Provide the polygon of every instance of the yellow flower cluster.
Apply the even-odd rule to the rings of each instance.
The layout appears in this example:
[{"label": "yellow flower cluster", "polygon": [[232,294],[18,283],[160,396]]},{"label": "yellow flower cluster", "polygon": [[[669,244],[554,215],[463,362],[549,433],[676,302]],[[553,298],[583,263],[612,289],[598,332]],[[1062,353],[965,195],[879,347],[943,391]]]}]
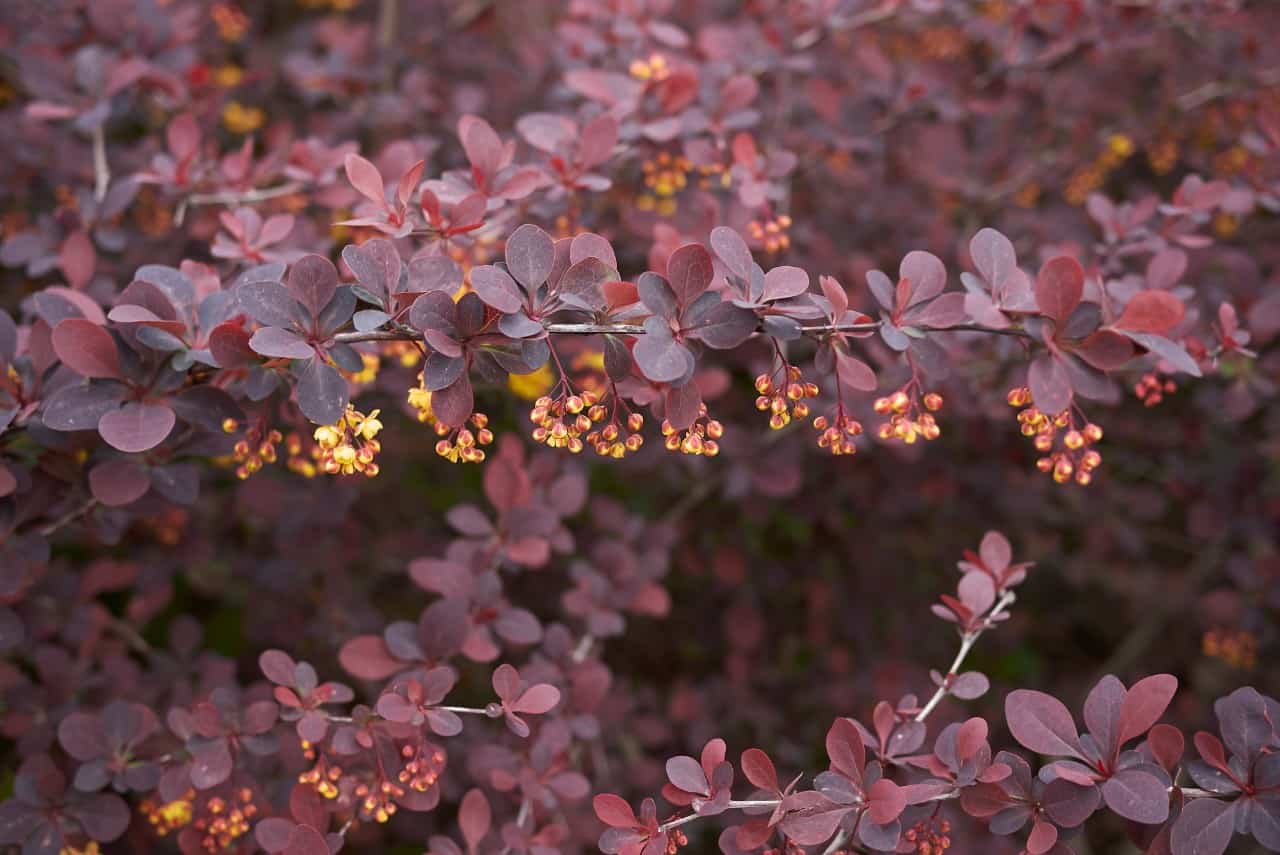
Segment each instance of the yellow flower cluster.
[{"label": "yellow flower cluster", "polygon": [[[339,793],[337,783],[342,777],[342,768],[336,764],[329,764],[322,755],[314,767],[299,774],[298,783],[310,785],[322,797],[329,800],[336,798]],[[302,744],[304,755],[311,759],[315,757],[314,745],[304,740]]]},{"label": "yellow flower cluster", "polygon": [[206,815],[202,815],[192,823],[194,828],[205,833],[200,841],[202,848],[211,853],[218,852],[226,849],[249,831],[252,818],[257,815],[258,809],[253,800],[253,793],[247,788],[242,788],[237,793],[234,800],[226,800],[217,796],[210,798],[204,808]]},{"label": "yellow flower cluster", "polygon": [[1256,665],[1257,637],[1245,630],[1211,629],[1205,633],[1202,639],[1202,651],[1207,656],[1219,659],[1234,668],[1245,670],[1250,670]]},{"label": "yellow flower cluster", "polygon": [[881,440],[898,440],[910,445],[922,438],[927,441],[937,439],[941,432],[933,414],[941,409],[944,403],[941,395],[931,392],[920,398],[913,389],[910,393],[905,389],[900,389],[889,396],[876,399],[872,407],[877,414],[890,416],[890,420],[879,427],[877,434]]},{"label": "yellow flower cluster", "polygon": [[[235,474],[243,481],[261,469],[264,464],[276,463],[277,457],[276,445],[282,441],[282,434],[277,430],[265,431],[261,428],[255,427],[249,430],[244,437],[237,441],[233,447],[231,462],[236,465]],[[223,431],[230,434],[240,429],[236,419],[226,418],[222,424]]]},{"label": "yellow flower cluster", "polygon": [[781,387],[775,385],[770,373],[762,373],[755,378],[755,387],[759,395],[755,402],[757,410],[770,413],[769,425],[771,429],[778,430],[789,424],[792,419],[806,419],[809,414],[809,407],[804,398],[817,398],[819,391],[818,386],[811,382],[803,382],[801,370],[797,366],[787,365],[785,369],[786,381]]},{"label": "yellow flower cluster", "polygon": [[665,439],[664,446],[669,451],[679,451],[686,454],[713,457],[720,452],[719,441],[723,435],[723,425],[717,420],[709,419],[706,404],[700,404],[698,417],[688,429],[681,431],[672,426],[669,420],[664,419],[660,429]]},{"label": "yellow flower cluster", "polygon": [[[1076,428],[1073,416],[1069,410],[1052,416],[1038,410],[1034,405],[1030,389],[1026,387],[1016,387],[1008,392],[1007,401],[1010,406],[1020,409],[1018,416],[1021,434],[1032,439],[1037,451],[1045,455],[1037,460],[1037,467],[1041,472],[1051,473],[1055,483],[1063,484],[1074,479],[1075,483],[1085,486],[1092,482],[1093,472],[1102,462],[1101,455],[1089,446],[1101,440],[1104,432],[1097,424],[1087,423],[1081,428]],[[1055,450],[1060,438],[1061,448]]]},{"label": "yellow flower cluster", "polygon": [[384,425],[377,417],[381,411],[375,410],[366,416],[348,404],[346,412],[335,424],[315,428],[313,437],[319,448],[320,469],[326,473],[348,475],[360,473],[372,478],[378,474],[380,468],[373,460],[382,447],[376,437]]},{"label": "yellow flower cluster", "polygon": [[266,114],[262,108],[254,106],[246,106],[237,101],[232,100],[226,104],[222,112],[222,121],[227,130],[234,134],[241,135],[247,134],[257,130],[265,124]]},{"label": "yellow flower cluster", "polygon": [[209,11],[221,38],[225,41],[232,42],[239,41],[247,33],[250,23],[250,19],[246,13],[231,3],[227,2],[215,2]]},{"label": "yellow flower cluster", "polygon": [[182,798],[165,803],[159,803],[153,799],[145,799],[138,808],[157,834],[162,837],[186,826],[192,821],[194,792],[189,790]]},{"label": "yellow flower cluster", "polygon": [[768,253],[777,253],[789,248],[791,242],[789,231],[793,221],[789,215],[785,214],[752,221],[748,224],[748,232],[751,238],[760,243]]},{"label": "yellow flower cluster", "polygon": [[[456,430],[442,423],[435,423],[436,434],[442,438],[436,443],[435,449],[437,454],[451,462],[478,463],[483,462],[486,456],[482,447],[490,445],[493,441],[493,433],[487,428],[488,418],[484,413],[474,412],[463,426]],[[465,424],[470,424],[475,430],[468,428]]]},{"label": "yellow flower cluster", "polygon": [[386,823],[395,814],[397,807],[394,800],[405,795],[405,789],[388,781],[384,781],[373,787],[363,783],[356,787],[355,794],[359,800],[359,817],[365,821],[375,821],[380,824]]},{"label": "yellow flower cluster", "polygon": [[655,82],[665,80],[671,73],[666,59],[661,53],[653,53],[646,59],[636,59],[629,65],[629,72],[633,78],[648,82]]},{"label": "yellow flower cluster", "polygon": [[1111,173],[1133,155],[1136,150],[1133,140],[1125,134],[1112,134],[1107,140],[1101,152],[1094,161],[1078,170],[1070,176],[1064,189],[1064,196],[1069,203],[1076,205],[1083,204],[1090,194],[1101,187]]},{"label": "yellow flower cluster", "polygon": [[602,428],[588,433],[585,441],[594,448],[598,455],[621,459],[628,453],[637,451],[643,444],[643,436],[639,433],[643,426],[643,416],[639,413],[633,412],[628,415],[624,425],[620,427],[616,418]]},{"label": "yellow flower cluster", "polygon": [[853,439],[864,431],[862,423],[839,411],[834,419],[830,420],[825,416],[818,416],[812,424],[820,433],[817,443],[819,447],[827,450],[833,455],[838,456],[855,454],[857,449]]},{"label": "yellow flower cluster", "polygon": [[599,403],[599,394],[588,390],[579,395],[563,393],[555,398],[544,395],[536,400],[529,414],[529,420],[536,425],[531,434],[535,441],[553,448],[564,448],[575,454],[583,451],[584,443],[580,437],[590,431],[593,424],[604,418],[605,410]]}]

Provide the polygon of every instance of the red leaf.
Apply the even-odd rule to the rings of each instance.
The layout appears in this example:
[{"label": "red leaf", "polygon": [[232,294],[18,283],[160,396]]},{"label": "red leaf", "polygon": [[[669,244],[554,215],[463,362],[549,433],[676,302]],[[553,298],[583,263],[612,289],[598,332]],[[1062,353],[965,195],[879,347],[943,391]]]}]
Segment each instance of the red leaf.
[{"label": "red leaf", "polygon": [[523,692],[520,696],[510,707],[513,712],[538,715],[548,712],[558,704],[561,696],[559,690],[550,684],[543,683],[532,686]]},{"label": "red leaf", "polygon": [[609,793],[597,794],[593,799],[592,804],[595,814],[602,822],[611,827],[620,828],[636,828],[640,823],[633,810],[627,802],[619,796]]},{"label": "red leaf", "polygon": [[393,658],[382,638],[375,635],[363,635],[351,639],[344,644],[339,653],[339,662],[347,672],[358,678],[368,680],[382,680],[404,667],[403,663]]},{"label": "red leaf", "polygon": [[55,354],[65,365],[84,377],[117,379],[121,377],[118,351],[114,339],[104,327],[82,318],[69,318],[60,322],[53,328],[51,340]]},{"label": "red leaf", "polygon": [[881,778],[874,783],[868,791],[869,807],[868,816],[874,823],[883,825],[893,821],[899,817],[906,806],[907,801],[905,792],[895,783],[891,779]]},{"label": "red leaf", "polygon": [[1144,734],[1153,726],[1164,713],[1177,690],[1178,680],[1171,674],[1160,674],[1147,677],[1137,682],[1129,689],[1120,709],[1118,743],[1122,744],[1127,741]]},{"label": "red leaf", "polygon": [[681,246],[672,253],[667,264],[667,279],[673,291],[682,305],[687,306],[710,286],[714,275],[714,270],[710,255],[701,244],[692,243]]},{"label": "red leaf", "polygon": [[71,287],[77,289],[83,289],[90,283],[96,264],[96,252],[88,234],[81,229],[69,234],[63,242],[58,252],[58,264]]},{"label": "red leaf", "polygon": [[1154,290],[1139,291],[1132,297],[1114,326],[1138,332],[1164,334],[1182,320],[1185,312],[1185,307],[1182,301],[1169,292]]},{"label": "red leaf", "polygon": [[1083,294],[1084,272],[1079,262],[1068,256],[1058,256],[1048,260],[1041,268],[1035,282],[1034,290],[1037,304],[1041,312],[1053,319],[1060,325],[1064,322],[1079,303]]},{"label": "red leaf", "polygon": [[345,158],[344,165],[347,177],[352,185],[359,193],[385,210],[387,206],[384,181],[378,169],[368,160],[354,153],[348,153]]},{"label": "red leaf", "polygon": [[743,752],[740,765],[744,775],[752,784],[761,789],[777,792],[781,792],[775,767],[766,753],[756,748],[750,748]]},{"label": "red leaf", "polygon": [[491,825],[491,811],[489,803],[483,792],[478,789],[470,789],[461,800],[458,817],[460,829],[470,851],[475,851],[479,843],[489,832]]}]

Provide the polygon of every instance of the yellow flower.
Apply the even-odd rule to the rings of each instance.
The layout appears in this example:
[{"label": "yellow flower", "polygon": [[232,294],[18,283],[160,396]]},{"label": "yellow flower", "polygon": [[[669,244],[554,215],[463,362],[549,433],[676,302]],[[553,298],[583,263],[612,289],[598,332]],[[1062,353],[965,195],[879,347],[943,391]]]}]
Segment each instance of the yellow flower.
[{"label": "yellow flower", "polygon": [[262,127],[266,120],[266,113],[261,107],[247,107],[236,101],[231,101],[224,108],[222,114],[223,124],[229,131],[235,134],[246,134],[257,130]]},{"label": "yellow flower", "polygon": [[540,368],[528,374],[521,375],[513,374],[509,375],[508,384],[510,390],[523,400],[532,401],[546,394],[550,390],[555,379],[549,363],[544,363]]}]

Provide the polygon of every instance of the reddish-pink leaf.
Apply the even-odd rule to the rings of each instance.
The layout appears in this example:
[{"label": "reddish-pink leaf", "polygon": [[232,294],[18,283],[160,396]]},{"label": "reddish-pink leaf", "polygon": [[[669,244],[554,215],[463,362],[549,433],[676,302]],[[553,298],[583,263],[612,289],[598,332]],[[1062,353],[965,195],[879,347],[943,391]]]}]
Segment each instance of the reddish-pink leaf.
[{"label": "reddish-pink leaf", "polygon": [[850,719],[842,717],[835,719],[828,731],[825,740],[825,745],[831,768],[856,781],[861,781],[865,762],[865,747],[858,729]]},{"label": "reddish-pink leaf", "polygon": [[1169,292],[1156,290],[1147,290],[1139,292],[1132,297],[1114,325],[1118,328],[1147,333],[1163,334],[1178,324],[1184,316],[1185,308],[1183,302]]},{"label": "reddish-pink leaf", "polygon": [[84,289],[89,283],[93,275],[96,263],[96,253],[92,242],[85,230],[79,229],[72,232],[64,239],[58,254],[58,264],[71,287],[75,289]]},{"label": "reddish-pink leaf", "polygon": [[880,778],[868,790],[869,809],[868,814],[869,818],[877,824],[885,824],[897,819],[905,808],[907,803],[906,794],[898,785],[888,778]]},{"label": "reddish-pink leaf", "polygon": [[347,177],[354,188],[363,196],[385,209],[387,207],[384,181],[378,169],[368,160],[354,153],[350,153],[345,156],[344,165]]},{"label": "reddish-pink leaf", "polygon": [[1041,312],[1056,321],[1060,325],[1067,319],[1079,303],[1083,294],[1084,272],[1079,262],[1069,256],[1058,256],[1048,260],[1041,268],[1037,276],[1034,287],[1036,302]]},{"label": "reddish-pink leaf", "polygon": [[118,350],[114,339],[104,327],[82,318],[68,318],[60,322],[53,328],[51,340],[54,352],[65,365],[84,377],[117,379],[121,376]]},{"label": "reddish-pink leaf", "polygon": [[511,706],[512,712],[530,714],[543,714],[554,708],[560,701],[560,693],[557,688],[549,684],[535,684],[523,692],[520,696]]},{"label": "reddish-pink leaf", "polygon": [[681,246],[672,253],[667,263],[667,278],[672,290],[682,305],[687,306],[710,286],[714,275],[713,265],[709,253],[701,244],[693,243]]},{"label": "reddish-pink leaf", "polygon": [[593,798],[592,804],[594,812],[601,822],[611,827],[620,828],[632,828],[640,825],[639,821],[629,804],[619,796],[611,793],[600,793]]},{"label": "reddish-pink leaf", "polygon": [[771,760],[765,752],[756,748],[750,748],[743,752],[740,765],[744,775],[755,787],[773,792],[781,792],[775,767]]},{"label": "reddish-pink leaf", "polygon": [[483,792],[476,787],[467,792],[461,800],[458,817],[460,829],[470,851],[475,851],[481,841],[489,832],[491,825],[491,811],[489,803]]},{"label": "reddish-pink leaf", "polygon": [[1147,732],[1164,713],[1177,690],[1178,680],[1171,674],[1159,674],[1144,678],[1131,686],[1120,708],[1118,743],[1122,744]]},{"label": "reddish-pink leaf", "polygon": [[402,669],[405,664],[392,657],[383,639],[375,635],[363,635],[350,639],[342,647],[339,654],[339,662],[347,672],[358,678],[368,680],[382,680]]}]

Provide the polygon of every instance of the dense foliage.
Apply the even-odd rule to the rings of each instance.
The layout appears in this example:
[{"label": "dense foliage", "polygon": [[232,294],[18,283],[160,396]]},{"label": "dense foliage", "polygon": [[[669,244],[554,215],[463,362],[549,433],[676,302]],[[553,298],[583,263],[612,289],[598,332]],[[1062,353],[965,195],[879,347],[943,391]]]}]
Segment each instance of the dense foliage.
[{"label": "dense foliage", "polygon": [[1280,518],[1275,469],[1280,319],[1280,5],[1242,0],[21,0],[0,4],[0,229],[0,847],[25,854],[430,852],[434,855],[757,853],[1121,852],[1199,855],[1280,848],[1280,701],[1275,700]]}]

